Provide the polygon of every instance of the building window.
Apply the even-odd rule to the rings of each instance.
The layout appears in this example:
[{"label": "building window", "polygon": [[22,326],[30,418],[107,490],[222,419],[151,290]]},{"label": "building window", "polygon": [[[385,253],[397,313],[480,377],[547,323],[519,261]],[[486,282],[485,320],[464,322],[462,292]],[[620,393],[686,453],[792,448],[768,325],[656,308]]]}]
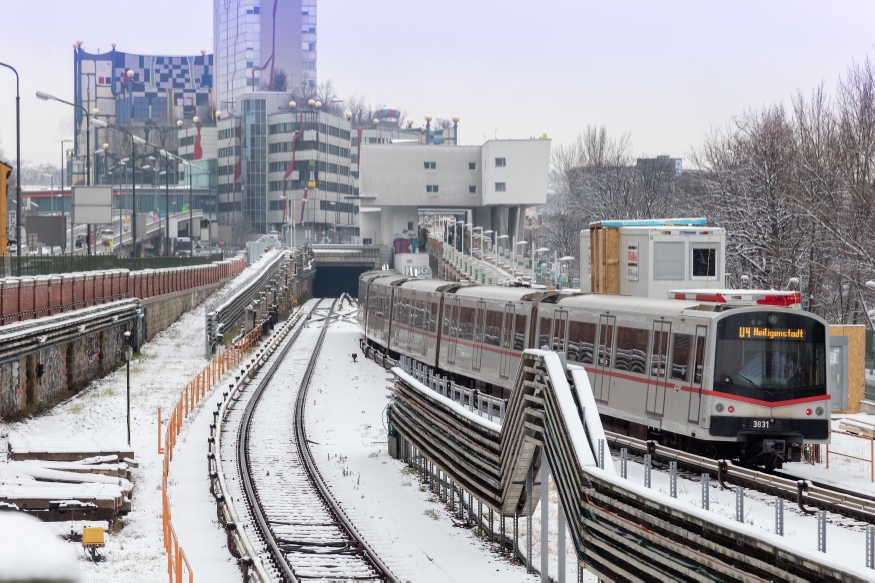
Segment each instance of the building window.
[{"label": "building window", "polygon": [[495,158],[495,166],[498,167],[506,167],[506,159],[502,157],[503,158]]},{"label": "building window", "polygon": [[692,277],[715,277],[717,268],[717,256],[716,249],[712,247],[710,248],[692,248]]},{"label": "building window", "polygon": [[498,192],[505,192],[506,190],[506,183],[504,182],[496,182],[495,185],[495,191]]},{"label": "building window", "polygon": [[424,161],[424,168],[427,170],[436,170],[436,162],[430,162],[426,161],[425,163]]},{"label": "building window", "polygon": [[468,165],[469,170],[474,171],[476,170],[476,162],[469,162]]},{"label": "building window", "polygon": [[437,185],[427,185],[426,188],[427,193],[438,193],[439,191],[439,186]]},{"label": "building window", "polygon": [[470,185],[469,188],[469,193],[472,194],[476,194],[477,192],[477,187],[474,185]]}]

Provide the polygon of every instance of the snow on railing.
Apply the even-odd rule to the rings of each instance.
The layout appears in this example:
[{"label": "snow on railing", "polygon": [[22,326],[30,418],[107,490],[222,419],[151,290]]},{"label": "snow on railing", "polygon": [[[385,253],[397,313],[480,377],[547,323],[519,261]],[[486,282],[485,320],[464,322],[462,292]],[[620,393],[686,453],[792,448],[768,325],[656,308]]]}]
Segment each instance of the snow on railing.
[{"label": "snow on railing", "polygon": [[507,400],[481,393],[475,389],[469,388],[458,384],[444,376],[434,374],[431,368],[401,354],[398,365],[404,372],[435,392],[458,403],[472,412],[491,421],[501,424],[505,416]]}]

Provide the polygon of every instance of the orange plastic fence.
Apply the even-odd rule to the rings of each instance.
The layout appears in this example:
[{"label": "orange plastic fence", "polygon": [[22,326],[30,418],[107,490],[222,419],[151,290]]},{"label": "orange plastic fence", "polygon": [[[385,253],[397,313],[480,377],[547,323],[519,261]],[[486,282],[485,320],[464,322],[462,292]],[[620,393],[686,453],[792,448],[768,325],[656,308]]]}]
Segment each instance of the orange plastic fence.
[{"label": "orange plastic fence", "polygon": [[161,446],[161,408],[158,409],[158,453],[163,455],[162,508],[162,524],[164,544],[168,559],[168,583],[183,583],[183,571],[188,573],[189,583],[193,583],[193,573],[173,527],[170,506],[167,493],[169,471],[177,438],[182,428],[182,422],[194,409],[197,404],[206,394],[209,388],[215,384],[227,371],[241,363],[244,355],[252,349],[261,339],[261,328],[257,327],[222,353],[213,357],[205,368],[186,385],[172,411],[164,437],[164,447]]}]

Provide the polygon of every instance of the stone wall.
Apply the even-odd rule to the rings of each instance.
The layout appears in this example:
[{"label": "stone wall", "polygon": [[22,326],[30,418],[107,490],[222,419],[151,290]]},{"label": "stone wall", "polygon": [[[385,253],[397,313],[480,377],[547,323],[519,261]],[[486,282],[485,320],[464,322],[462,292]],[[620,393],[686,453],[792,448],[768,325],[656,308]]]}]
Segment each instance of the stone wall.
[{"label": "stone wall", "polygon": [[170,293],[164,295],[143,300],[145,323],[145,340],[149,341],[159,332],[172,324],[184,313],[200,304],[211,294],[222,286],[224,282],[201,286],[194,289]]}]

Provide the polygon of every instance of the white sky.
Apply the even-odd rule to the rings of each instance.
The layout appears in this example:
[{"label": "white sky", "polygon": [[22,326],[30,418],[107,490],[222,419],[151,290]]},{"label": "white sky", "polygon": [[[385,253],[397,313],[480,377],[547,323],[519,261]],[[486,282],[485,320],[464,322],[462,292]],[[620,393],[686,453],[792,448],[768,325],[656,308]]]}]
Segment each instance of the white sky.
[{"label": "white sky", "polygon": [[[746,108],[781,102],[787,104],[798,88],[807,92],[822,81],[831,92],[851,62],[874,54],[872,24],[875,20],[875,3],[860,1],[735,1],[593,2],[578,0],[515,1],[508,0],[318,0],[318,80],[332,79],[341,95],[362,94],[373,103],[404,108],[419,126],[426,114],[438,117],[460,116],[460,143],[479,143],[491,137],[525,138],[546,133],[556,142],[570,142],[586,124],[606,125],[612,134],[630,131],[636,153],[686,155],[712,125],[721,125]],[[35,0],[23,3],[5,0],[0,60],[17,67],[22,77],[22,159],[59,164],[62,140],[72,135],[72,107],[35,99],[37,89],[72,100],[72,42],[81,38],[87,51],[107,51],[114,41],[122,51],[146,54],[198,54],[201,48],[212,50],[212,0],[115,0]],[[7,160],[15,157],[14,75],[0,67],[0,137]]]}]

